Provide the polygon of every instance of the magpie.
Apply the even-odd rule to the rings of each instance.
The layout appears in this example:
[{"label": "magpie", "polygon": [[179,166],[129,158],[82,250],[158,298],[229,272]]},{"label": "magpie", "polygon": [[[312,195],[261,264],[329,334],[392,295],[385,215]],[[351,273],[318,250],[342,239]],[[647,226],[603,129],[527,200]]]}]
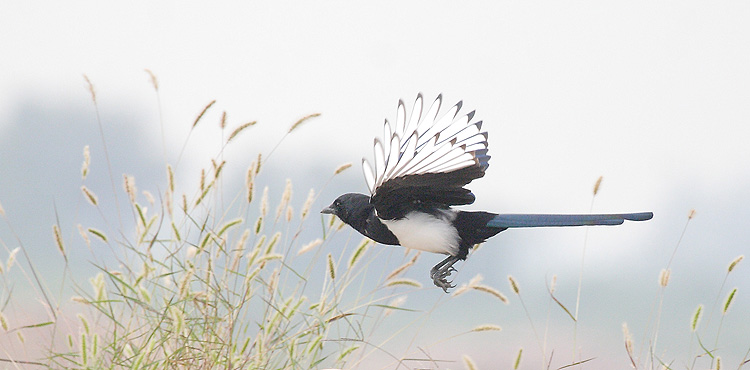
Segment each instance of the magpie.
[{"label": "magpie", "polygon": [[475,195],[465,186],[474,180],[483,177],[489,164],[487,132],[482,131],[482,121],[473,122],[475,111],[459,115],[462,105],[461,100],[443,114],[439,114],[443,98],[440,94],[427,110],[423,110],[423,96],[419,94],[408,118],[404,102],[400,99],[394,124],[385,119],[383,140],[375,137],[373,167],[366,159],[362,160],[364,175],[370,194],[347,193],[340,196],[320,213],[335,215],[363,235],[379,243],[447,255],[447,257],[431,269],[430,276],[434,284],[446,292],[455,286],[447,278],[456,270],[453,266],[457,261],[465,260],[472,247],[509,228],[561,226],[618,225],[626,221],[643,221],[653,218],[653,212],[610,214],[563,215],[559,214],[498,214],[481,211],[461,211],[450,207],[473,204]]}]

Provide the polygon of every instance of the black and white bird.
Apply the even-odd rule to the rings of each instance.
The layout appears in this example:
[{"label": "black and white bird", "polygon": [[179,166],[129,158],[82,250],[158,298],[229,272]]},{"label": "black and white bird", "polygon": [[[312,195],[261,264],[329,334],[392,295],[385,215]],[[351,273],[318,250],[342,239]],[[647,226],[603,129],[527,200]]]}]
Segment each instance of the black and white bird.
[{"label": "black and white bird", "polygon": [[434,284],[446,291],[454,286],[447,279],[455,269],[453,265],[460,260],[465,260],[472,247],[509,228],[558,226],[619,225],[625,220],[642,221],[651,219],[653,214],[649,212],[618,214],[561,215],[555,214],[499,214],[456,210],[450,207],[472,204],[476,198],[465,186],[475,179],[483,177],[489,164],[487,133],[482,131],[482,121],[473,122],[474,112],[459,114],[462,105],[460,101],[441,115],[442,94],[437,98],[427,110],[423,111],[423,96],[419,94],[409,117],[403,101],[399,101],[395,123],[384,122],[384,140],[375,137],[373,166],[363,158],[363,171],[370,194],[347,193],[339,197],[320,213],[333,214],[365,236],[380,243],[447,255],[445,259],[432,268],[430,274]]}]

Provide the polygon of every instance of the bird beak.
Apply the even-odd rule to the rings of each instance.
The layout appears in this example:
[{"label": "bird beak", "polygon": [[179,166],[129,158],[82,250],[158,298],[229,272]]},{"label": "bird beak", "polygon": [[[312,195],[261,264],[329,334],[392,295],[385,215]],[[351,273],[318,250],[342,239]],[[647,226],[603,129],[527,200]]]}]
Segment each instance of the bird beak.
[{"label": "bird beak", "polygon": [[320,211],[321,214],[335,214],[335,210],[331,207],[330,206],[325,208]]}]

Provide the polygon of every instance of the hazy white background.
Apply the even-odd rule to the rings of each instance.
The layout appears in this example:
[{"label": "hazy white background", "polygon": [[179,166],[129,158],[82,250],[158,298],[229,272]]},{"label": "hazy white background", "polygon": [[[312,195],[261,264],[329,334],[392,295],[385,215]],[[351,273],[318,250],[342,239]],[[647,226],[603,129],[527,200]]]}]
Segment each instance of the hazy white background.
[{"label": "hazy white background", "polygon": [[[92,145],[92,171],[98,171],[90,186],[105,194],[109,188],[95,113],[82,74],[94,82],[118,186],[123,172],[135,175],[141,188],[155,191],[164,184],[164,161],[175,164],[195,115],[212,99],[218,102],[195,137],[179,161],[178,181],[194,184],[206,158],[216,154],[220,142],[219,111],[227,110],[230,126],[258,119],[243,148],[235,147],[226,155],[240,186],[242,171],[260,150],[266,153],[296,119],[316,111],[323,114],[293,135],[275,152],[267,170],[280,185],[287,176],[295,181],[298,204],[309,187],[320,187],[340,163],[353,162],[355,166],[327,188],[316,208],[322,207],[342,191],[366,191],[359,167],[385,117],[394,117],[398,97],[410,103],[419,91],[430,101],[443,92],[446,105],[462,99],[467,109],[475,109],[490,135],[491,166],[485,178],[471,185],[479,201],[470,208],[506,212],[589,212],[592,186],[601,174],[605,180],[592,208],[595,212],[654,211],[652,222],[589,230],[577,342],[574,350],[572,323],[555,307],[546,326],[548,303],[544,281],[557,274],[560,298],[573,306],[585,229],[523,230],[501,233],[461,267],[456,281],[467,281],[477,273],[509,295],[506,278],[509,273],[518,279],[537,331],[549,327],[554,368],[578,359],[596,357],[587,368],[627,368],[620,325],[628,321],[639,349],[645,348],[660,269],[666,267],[692,208],[697,211],[672,262],[672,282],[666,291],[656,355],[679,368],[691,363],[698,348],[689,331],[689,319],[699,303],[709,308],[736,286],[740,288],[723,326],[717,352],[731,368],[739,364],[750,347],[750,274],[746,260],[730,276],[724,291],[718,292],[729,261],[750,249],[750,129],[750,2],[660,1],[407,1],[235,2],[219,3],[131,1],[126,3],[29,1],[0,4],[0,198],[10,222],[0,225],[1,248],[16,248],[9,223],[39,262],[57,257],[50,232],[56,205],[72,239],[75,224],[98,219],[79,197],[81,147]],[[509,368],[519,347],[524,346],[524,365],[541,364],[541,352],[516,296],[507,307],[481,295],[441,305],[421,332],[426,339],[488,322],[502,325],[504,332],[463,337],[439,347],[441,357],[459,362],[461,354],[470,354],[481,368]],[[424,255],[413,277],[428,286],[427,269],[443,257]],[[157,98],[144,67],[158,75],[165,135],[162,139]],[[428,303],[446,298],[435,287],[419,294]],[[718,318],[700,336],[713,344]],[[49,267],[47,279],[55,280],[56,267]],[[461,362],[440,365],[461,369]]]}]

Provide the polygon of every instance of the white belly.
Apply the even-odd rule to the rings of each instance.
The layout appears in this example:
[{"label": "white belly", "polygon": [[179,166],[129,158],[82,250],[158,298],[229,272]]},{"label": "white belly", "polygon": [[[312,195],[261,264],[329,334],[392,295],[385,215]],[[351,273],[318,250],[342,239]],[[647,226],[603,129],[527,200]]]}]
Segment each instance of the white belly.
[{"label": "white belly", "polygon": [[455,214],[450,211],[446,211],[442,217],[436,217],[432,215],[419,212],[412,212],[406,215],[405,219],[395,220],[381,220],[398,239],[400,245],[406,248],[415,249],[435,253],[450,255],[456,255],[459,250],[459,237],[455,228],[451,224],[451,220],[455,219]]}]

